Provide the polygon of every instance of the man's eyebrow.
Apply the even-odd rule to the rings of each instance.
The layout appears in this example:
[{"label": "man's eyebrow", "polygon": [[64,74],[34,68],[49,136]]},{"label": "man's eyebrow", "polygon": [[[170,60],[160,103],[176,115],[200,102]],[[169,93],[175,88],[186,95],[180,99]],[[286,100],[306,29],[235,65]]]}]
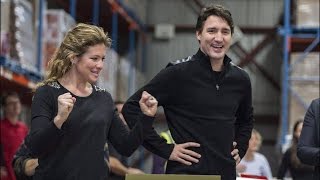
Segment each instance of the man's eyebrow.
[{"label": "man's eyebrow", "polygon": [[222,30],[226,30],[231,31],[231,29],[229,28],[222,28]]}]

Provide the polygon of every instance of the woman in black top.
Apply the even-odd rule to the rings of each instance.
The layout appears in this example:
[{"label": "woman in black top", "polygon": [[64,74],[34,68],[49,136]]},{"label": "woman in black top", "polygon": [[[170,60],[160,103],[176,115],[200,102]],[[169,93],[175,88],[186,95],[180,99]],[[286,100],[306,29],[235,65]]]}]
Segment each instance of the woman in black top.
[{"label": "woman in black top", "polygon": [[79,24],[68,32],[53,58],[49,62],[49,70],[48,75],[44,81],[40,83],[34,95],[31,109],[32,113],[31,130],[30,134],[26,140],[26,144],[30,149],[33,155],[39,158],[39,165],[36,169],[34,180],[103,180],[107,179],[108,169],[104,159],[104,146],[107,140],[122,154],[127,156],[131,155],[138,146],[142,143],[144,136],[144,131],[151,128],[152,124],[157,108],[157,100],[145,91],[142,95],[140,101],[141,114],[138,118],[138,123],[129,131],[121,121],[115,107],[111,96],[106,90],[94,85],[97,81],[99,74],[103,67],[107,48],[112,44],[110,38],[104,33],[103,29],[93,25]]},{"label": "woman in black top", "polygon": [[283,179],[284,178],[287,171],[289,171],[291,176],[293,180],[311,180],[312,178],[312,174],[313,170],[312,166],[304,165],[306,164],[301,163],[297,156],[297,145],[298,141],[302,128],[303,124],[303,120],[299,120],[294,124],[293,131],[293,137],[291,147],[287,150],[283,156],[281,164],[279,169],[278,172],[277,178],[279,179]]}]

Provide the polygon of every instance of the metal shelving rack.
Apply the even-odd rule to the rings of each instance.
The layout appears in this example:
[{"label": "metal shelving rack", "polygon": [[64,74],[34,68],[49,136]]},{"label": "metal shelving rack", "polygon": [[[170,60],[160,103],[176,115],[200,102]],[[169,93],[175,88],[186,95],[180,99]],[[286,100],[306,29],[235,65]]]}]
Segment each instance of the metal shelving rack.
[{"label": "metal shelving rack", "polygon": [[[37,49],[36,54],[37,62],[36,69],[39,71],[34,72],[24,68],[17,62],[1,55],[0,62],[1,72],[0,77],[8,80],[12,82],[23,86],[29,89],[33,89],[36,83],[40,81],[43,77],[43,75],[39,73],[41,68],[42,58],[42,36],[43,16],[39,15],[37,21],[38,19],[37,28],[38,33],[37,44]],[[124,19],[128,23],[129,35],[129,42],[130,62],[131,68],[134,68],[136,62],[134,54],[136,48],[135,46],[136,36],[135,32],[139,32],[145,40],[145,35],[146,29],[143,24],[140,20],[131,9],[126,6],[121,0],[107,0],[103,5],[108,7],[112,12],[112,30],[111,35],[113,40],[113,49],[117,52],[116,44],[116,40],[118,37],[118,30],[119,16]],[[99,25],[99,5],[103,4],[101,0],[94,0],[92,8],[92,23]],[[76,10],[77,0],[69,0],[69,11],[72,17],[75,18],[77,13]],[[38,0],[38,14],[42,14],[44,10],[44,6],[47,0]],[[131,85],[132,78],[127,82]],[[142,66],[144,63],[146,59],[142,59]]]},{"label": "metal shelving rack", "polygon": [[[137,32],[141,35],[143,46],[145,47],[146,39],[146,30],[145,26],[142,22],[130,8],[126,6],[122,0],[93,0],[92,13],[92,23],[98,25],[99,25],[99,6],[103,5],[102,9],[107,9],[112,12],[111,23],[112,28],[111,33],[111,39],[113,39],[113,44],[112,48],[118,53],[117,45],[116,47],[119,31],[120,18],[124,19],[127,23],[129,32],[128,47],[130,66],[130,74],[136,65],[136,50]],[[9,85],[13,89],[18,90],[17,88],[23,87],[24,91],[30,91],[36,87],[36,83],[40,81],[43,77],[43,75],[39,73],[41,68],[42,60],[42,36],[43,16],[42,16],[47,0],[38,0],[38,15],[37,29],[38,33],[36,54],[37,62],[36,69],[39,71],[34,72],[24,68],[18,62],[4,56],[0,56],[0,71],[1,89],[8,90],[5,86]],[[72,0],[67,1],[63,0],[55,0],[64,6],[68,5],[70,14],[75,20],[77,15],[77,4],[82,1]],[[141,53],[142,61],[140,69],[144,72],[145,66],[145,48],[144,47]],[[129,93],[133,93],[131,91],[134,81],[134,78],[131,74],[129,77]],[[29,94],[26,101],[31,105],[31,98]],[[139,167],[143,167],[143,161],[140,161]],[[142,155],[144,150],[141,149],[139,151]]]},{"label": "metal shelving rack", "polygon": [[296,64],[289,65],[289,58],[291,51],[291,47],[293,39],[299,39],[312,38],[313,40],[309,46],[304,50],[302,54],[297,61],[298,64],[303,61],[306,57],[309,52],[316,48],[319,43],[320,35],[320,27],[314,28],[298,28],[290,24],[290,17],[291,15],[290,10],[291,4],[291,0],[284,0],[284,26],[279,29],[279,34],[283,35],[283,55],[282,78],[282,87],[281,110],[281,128],[280,143],[283,145],[285,142],[285,136],[289,133],[288,128],[288,124],[289,120],[288,115],[289,109],[288,105],[290,92],[294,98],[296,98],[299,103],[306,109],[308,105],[299,94],[292,89],[290,82],[293,81],[319,81],[319,75],[317,76],[305,78],[306,77],[293,77],[289,75],[292,69]]},{"label": "metal shelving rack", "polygon": [[42,77],[42,75],[37,72],[31,71],[24,68],[18,63],[16,61],[12,60],[9,59],[3,56],[0,56],[0,77],[13,82],[22,86],[30,89],[34,89],[36,85],[36,82],[40,81]]}]

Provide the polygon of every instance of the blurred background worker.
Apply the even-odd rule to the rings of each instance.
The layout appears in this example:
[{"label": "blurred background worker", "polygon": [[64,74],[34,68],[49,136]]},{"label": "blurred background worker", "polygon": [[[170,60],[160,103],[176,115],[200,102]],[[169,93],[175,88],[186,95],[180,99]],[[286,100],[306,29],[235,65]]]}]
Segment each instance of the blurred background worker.
[{"label": "blurred background worker", "polygon": [[[290,177],[294,180],[307,180],[312,179],[312,173],[314,168],[312,166],[304,164],[300,161],[297,155],[297,146],[298,140],[300,136],[303,125],[303,120],[299,120],[294,124],[293,129],[292,136],[293,138],[290,146],[283,156],[280,167],[279,168],[277,176],[278,179],[282,179],[285,177]],[[285,175],[288,174],[288,176]]]},{"label": "blurred background worker", "polygon": [[262,139],[261,135],[257,130],[253,129],[251,137],[249,141],[249,146],[247,151],[245,155],[238,165],[237,166],[237,172],[241,174],[242,173],[250,175],[264,176],[268,178],[268,179],[272,179],[272,175],[270,166],[268,161],[264,155],[260,153],[258,153],[259,149],[260,148],[262,143]]},{"label": "blurred background worker", "polygon": [[[165,171],[167,160],[155,154],[153,154],[153,159],[152,174],[164,174],[165,172]],[[169,129],[165,131],[162,131],[160,134],[160,136],[166,140],[167,144],[174,144],[174,141],[172,137]]]},{"label": "blurred background worker", "polygon": [[0,140],[1,148],[1,180],[16,180],[16,179],[11,163],[16,152],[20,145],[23,141],[28,132],[28,128],[24,123],[19,120],[19,116],[21,112],[21,104],[19,96],[16,92],[12,92],[3,96],[2,102],[2,106],[4,111],[4,118],[0,122],[0,128],[1,136]]}]

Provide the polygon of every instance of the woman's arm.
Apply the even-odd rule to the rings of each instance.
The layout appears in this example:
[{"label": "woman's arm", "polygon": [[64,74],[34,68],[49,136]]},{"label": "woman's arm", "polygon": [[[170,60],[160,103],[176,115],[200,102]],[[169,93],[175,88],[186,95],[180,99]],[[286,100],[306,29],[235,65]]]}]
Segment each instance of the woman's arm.
[{"label": "woman's arm", "polygon": [[60,140],[64,132],[60,129],[62,124],[63,123],[58,124],[55,120],[65,118],[59,114],[59,108],[57,104],[58,100],[54,98],[54,94],[50,91],[49,87],[41,87],[37,89],[33,98],[31,110],[32,115],[31,124],[31,128],[29,136],[26,139],[26,144],[33,154],[38,157],[43,154],[55,148],[56,145]]}]

